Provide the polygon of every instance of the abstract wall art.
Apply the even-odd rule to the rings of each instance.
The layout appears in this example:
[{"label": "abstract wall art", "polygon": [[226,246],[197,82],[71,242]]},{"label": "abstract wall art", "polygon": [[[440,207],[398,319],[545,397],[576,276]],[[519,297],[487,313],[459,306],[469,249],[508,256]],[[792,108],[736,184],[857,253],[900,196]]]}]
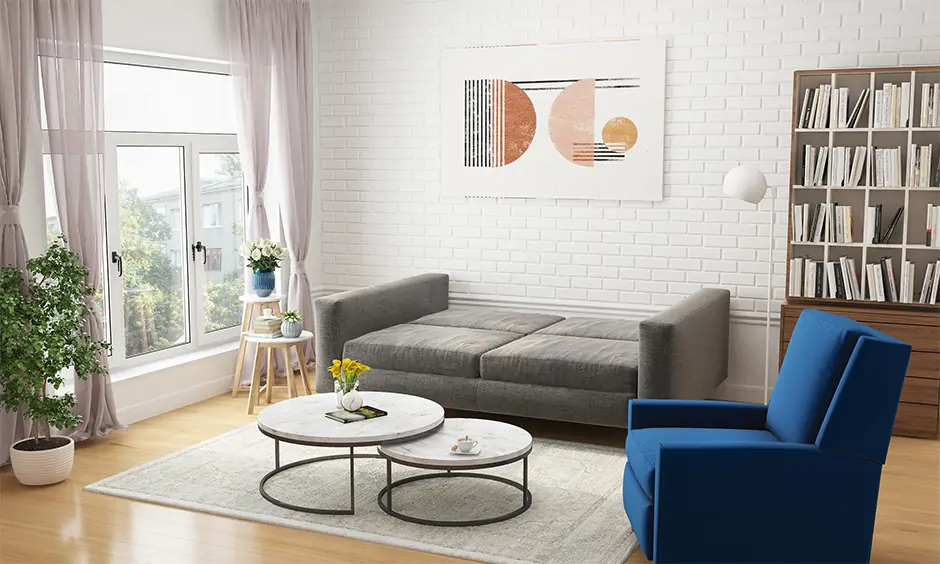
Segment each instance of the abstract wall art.
[{"label": "abstract wall art", "polygon": [[444,194],[477,197],[570,198],[658,201],[662,199],[665,85],[665,40],[654,39],[631,41],[516,46],[445,50],[442,57],[442,183]]}]

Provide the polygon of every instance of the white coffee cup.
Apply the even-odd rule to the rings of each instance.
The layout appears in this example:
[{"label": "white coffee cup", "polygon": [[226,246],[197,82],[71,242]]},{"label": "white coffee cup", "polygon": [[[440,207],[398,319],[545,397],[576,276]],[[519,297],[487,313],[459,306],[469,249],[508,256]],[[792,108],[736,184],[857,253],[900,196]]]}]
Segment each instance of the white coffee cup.
[{"label": "white coffee cup", "polygon": [[462,452],[468,452],[472,450],[480,443],[476,440],[471,439],[467,436],[462,438],[458,439],[457,444],[458,449]]},{"label": "white coffee cup", "polygon": [[268,318],[273,317],[273,309],[269,308],[266,308],[262,310],[264,318]]}]

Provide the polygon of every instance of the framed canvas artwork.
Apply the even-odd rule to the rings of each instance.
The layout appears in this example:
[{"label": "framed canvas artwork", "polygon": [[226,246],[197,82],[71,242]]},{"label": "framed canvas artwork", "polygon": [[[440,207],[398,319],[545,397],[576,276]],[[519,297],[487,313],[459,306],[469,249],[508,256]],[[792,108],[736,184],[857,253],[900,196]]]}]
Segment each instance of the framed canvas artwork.
[{"label": "framed canvas artwork", "polygon": [[474,197],[566,198],[659,201],[663,196],[663,171],[665,100],[665,41],[658,38],[630,41],[516,46],[444,50],[442,57],[442,185],[444,194]]}]

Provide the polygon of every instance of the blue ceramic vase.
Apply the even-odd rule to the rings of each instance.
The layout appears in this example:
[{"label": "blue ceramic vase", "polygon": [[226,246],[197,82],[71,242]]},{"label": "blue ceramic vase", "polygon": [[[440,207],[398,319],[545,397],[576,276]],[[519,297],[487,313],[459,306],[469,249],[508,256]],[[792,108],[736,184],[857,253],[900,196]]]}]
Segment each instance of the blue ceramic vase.
[{"label": "blue ceramic vase", "polygon": [[275,287],[275,274],[273,270],[262,271],[254,272],[252,276],[252,291],[259,297],[267,297],[271,295]]}]

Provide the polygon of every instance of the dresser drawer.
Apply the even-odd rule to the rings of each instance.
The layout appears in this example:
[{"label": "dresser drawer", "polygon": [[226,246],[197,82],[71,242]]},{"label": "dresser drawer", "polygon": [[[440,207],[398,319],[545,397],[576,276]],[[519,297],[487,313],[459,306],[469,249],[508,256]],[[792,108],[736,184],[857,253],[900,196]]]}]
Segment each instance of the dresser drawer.
[{"label": "dresser drawer", "polygon": [[938,425],[938,407],[934,406],[906,403],[902,402],[899,406],[892,434],[903,436],[934,439],[937,437]]},{"label": "dresser drawer", "polygon": [[902,325],[890,324],[872,323],[868,326],[894,337],[906,343],[910,344],[915,351],[940,353],[940,327],[936,327],[919,325]]},{"label": "dresser drawer", "polygon": [[909,362],[907,375],[910,376],[940,380],[940,354],[916,351],[913,351]]},{"label": "dresser drawer", "polygon": [[940,403],[940,380],[917,378],[909,377],[905,379],[901,394],[901,402],[910,403],[924,404],[936,406]]}]

